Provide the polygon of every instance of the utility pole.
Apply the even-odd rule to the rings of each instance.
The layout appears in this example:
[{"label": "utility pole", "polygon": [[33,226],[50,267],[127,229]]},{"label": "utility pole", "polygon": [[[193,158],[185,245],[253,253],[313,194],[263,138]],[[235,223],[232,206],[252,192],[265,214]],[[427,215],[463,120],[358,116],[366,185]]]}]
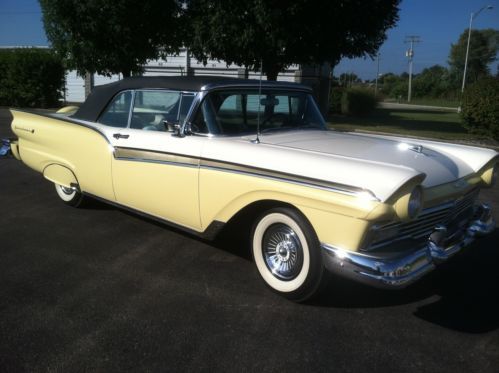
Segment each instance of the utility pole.
[{"label": "utility pole", "polygon": [[493,6],[489,5],[485,6],[484,6],[474,13],[472,12],[470,15],[470,19],[468,31],[467,45],[465,58],[465,62],[462,81],[461,94],[463,94],[465,86],[467,69],[468,62],[468,58],[470,46],[470,42],[472,27],[473,20],[484,10],[489,10],[493,9]]},{"label": "utility pole", "polygon": [[406,56],[409,60],[409,74],[408,95],[407,102],[411,102],[412,88],[412,70],[413,66],[414,48],[414,44],[418,43],[421,41],[419,36],[413,35],[409,35],[411,36],[406,36],[404,43],[410,43],[410,47],[409,48],[406,52]]},{"label": "utility pole", "polygon": [[375,82],[375,97],[377,96],[378,86],[379,71],[380,63],[380,54],[378,51],[377,56],[377,70]]}]

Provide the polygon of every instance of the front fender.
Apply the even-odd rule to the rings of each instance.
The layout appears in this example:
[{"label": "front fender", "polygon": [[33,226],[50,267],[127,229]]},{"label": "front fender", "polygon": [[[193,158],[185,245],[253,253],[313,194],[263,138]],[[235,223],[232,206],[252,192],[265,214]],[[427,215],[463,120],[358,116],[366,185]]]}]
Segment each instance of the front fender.
[{"label": "front fender", "polygon": [[205,229],[214,221],[227,222],[236,214],[251,204],[262,201],[276,201],[292,205],[304,214],[311,223],[321,241],[354,250],[359,248],[365,232],[368,226],[373,220],[388,219],[393,216],[394,212],[392,207],[381,202],[354,196],[337,193],[327,190],[274,180],[266,178],[214,170],[200,170],[200,208],[202,224]]}]

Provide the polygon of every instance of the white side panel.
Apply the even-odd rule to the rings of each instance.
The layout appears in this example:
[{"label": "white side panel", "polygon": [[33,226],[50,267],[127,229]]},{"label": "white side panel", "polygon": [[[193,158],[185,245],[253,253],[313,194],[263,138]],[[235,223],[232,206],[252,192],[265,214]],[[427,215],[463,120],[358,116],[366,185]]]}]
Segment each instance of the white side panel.
[{"label": "white side panel", "polygon": [[121,79],[121,74],[116,75],[116,74],[111,75],[111,77],[101,75],[97,74],[94,74],[94,86],[97,86],[106,84],[111,83],[117,81]]},{"label": "white side panel", "polygon": [[[186,54],[186,50],[184,49],[177,55],[170,55],[163,59],[149,60],[144,67],[144,76],[180,76],[185,75],[187,67]],[[225,61],[208,60],[206,65],[191,56],[188,63],[194,76],[223,76],[227,77],[238,78],[238,70],[244,67],[235,64],[227,65]],[[299,65],[292,65],[285,71],[279,74],[277,80],[280,81],[294,82],[295,78],[294,73],[299,69]],[[249,79],[260,79],[260,72],[249,71],[248,75]],[[266,80],[265,74],[261,80]]]},{"label": "white side panel", "polygon": [[76,71],[73,70],[68,72],[66,76],[66,83],[65,102],[72,102],[77,103],[85,101],[85,96],[84,79],[77,75]]}]

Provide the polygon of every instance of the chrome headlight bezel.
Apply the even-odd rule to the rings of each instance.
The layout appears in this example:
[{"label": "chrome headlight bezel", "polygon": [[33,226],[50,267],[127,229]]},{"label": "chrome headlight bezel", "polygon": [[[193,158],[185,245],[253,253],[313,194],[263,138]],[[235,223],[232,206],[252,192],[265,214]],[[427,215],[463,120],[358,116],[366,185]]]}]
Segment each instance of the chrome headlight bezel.
[{"label": "chrome headlight bezel", "polygon": [[411,189],[405,191],[405,192],[394,204],[394,209],[398,218],[402,221],[409,221],[415,219],[423,208],[424,195],[424,191],[421,185],[418,184]]},{"label": "chrome headlight bezel", "polygon": [[482,180],[483,184],[484,187],[489,188],[494,186],[497,182],[499,178],[499,162],[496,161],[495,163],[487,165],[487,166],[483,168],[480,174],[479,174]]},{"label": "chrome headlight bezel", "polygon": [[423,194],[422,187],[418,185],[412,191],[409,198],[407,209],[408,217],[411,219],[413,219],[418,216],[418,215],[422,208],[423,200]]},{"label": "chrome headlight bezel", "polygon": [[499,163],[495,163],[495,164],[492,169],[491,182],[491,184],[490,184],[492,187],[495,186],[499,177]]}]

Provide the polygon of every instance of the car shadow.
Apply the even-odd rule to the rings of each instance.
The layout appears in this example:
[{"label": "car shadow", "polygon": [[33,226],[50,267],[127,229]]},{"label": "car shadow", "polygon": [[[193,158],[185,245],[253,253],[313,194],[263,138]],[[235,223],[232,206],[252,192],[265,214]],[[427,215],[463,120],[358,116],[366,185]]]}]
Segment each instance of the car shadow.
[{"label": "car shadow", "polygon": [[373,308],[397,306],[418,303],[414,315],[419,318],[440,326],[462,332],[473,333],[486,333],[499,328],[499,272],[497,266],[499,262],[499,251],[496,246],[499,239],[499,228],[491,234],[477,241],[464,252],[457,255],[448,262],[442,265],[435,271],[408,288],[399,290],[380,290],[333,276],[329,284],[322,292],[320,296],[309,303],[315,306],[341,308]]},{"label": "car shadow", "polygon": [[[497,268],[499,261],[499,251],[496,244],[499,240],[499,228],[491,234],[477,241],[464,252],[459,254],[416,283],[405,289],[397,290],[380,290],[333,275],[317,297],[305,303],[305,306],[339,308],[380,308],[411,305],[415,307],[414,316],[439,326],[466,333],[486,333],[499,328],[499,272]],[[249,229],[244,229],[245,233],[233,226],[223,232],[211,245],[232,254],[251,260],[249,245]]]},{"label": "car shadow", "polygon": [[[331,274],[329,280],[318,296],[304,304],[306,306],[336,308],[380,308],[410,305],[415,305],[414,316],[428,322],[458,331],[470,333],[486,333],[499,328],[499,272],[497,268],[499,261],[499,251],[496,244],[499,240],[499,229],[496,229],[493,233],[477,241],[464,252],[459,254],[413,285],[401,290],[381,290],[345,279]],[[85,208],[98,209],[116,209],[130,216],[173,231],[188,238],[195,239],[214,247],[247,260],[252,260],[249,242],[251,221],[243,217],[227,224],[213,242],[147,217],[141,216],[133,212],[97,201],[93,201]]]}]

